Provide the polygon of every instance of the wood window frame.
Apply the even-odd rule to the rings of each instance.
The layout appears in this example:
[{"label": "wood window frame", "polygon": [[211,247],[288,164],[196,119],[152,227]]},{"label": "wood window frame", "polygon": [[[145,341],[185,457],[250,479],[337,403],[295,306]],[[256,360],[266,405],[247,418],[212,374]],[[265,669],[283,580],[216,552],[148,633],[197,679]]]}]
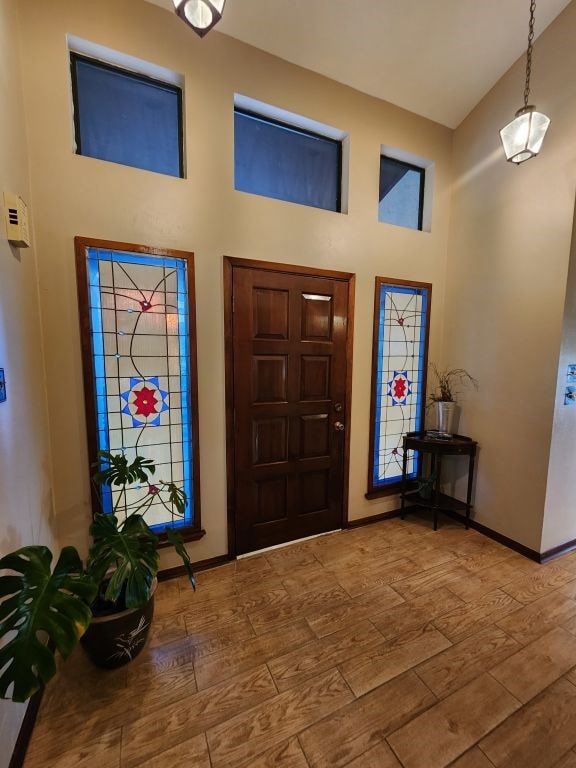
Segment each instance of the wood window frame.
[{"label": "wood window frame", "polygon": [[374,475],[374,454],[376,430],[376,409],[378,374],[378,355],[381,287],[385,285],[425,289],[428,291],[428,299],[426,311],[426,323],[424,347],[422,379],[421,381],[422,395],[420,407],[420,420],[423,425],[425,416],[426,402],[425,396],[427,381],[428,359],[432,288],[432,284],[428,283],[376,276],[375,280],[374,301],[373,334],[370,415],[367,488],[366,499],[375,499],[400,493],[402,483],[401,479],[385,486],[376,486],[373,479]]},{"label": "wood window frame", "polygon": [[[194,506],[193,511],[193,524],[178,529],[185,541],[199,540],[206,534],[201,523],[198,397],[197,337],[196,328],[194,253],[185,251],[159,248],[152,246],[89,238],[78,236],[74,238],[76,266],[78,304],[86,422],[88,450],[88,471],[91,476],[92,465],[96,462],[98,449],[97,430],[96,394],[94,382],[94,366],[92,346],[92,335],[89,313],[84,309],[89,306],[88,277],[86,265],[86,250],[90,248],[165,257],[171,257],[186,261],[187,268],[189,362],[190,368],[190,405],[192,482]],[[92,515],[101,510],[95,487],[91,483],[91,501]],[[159,533],[160,547],[168,545],[166,534]]]}]

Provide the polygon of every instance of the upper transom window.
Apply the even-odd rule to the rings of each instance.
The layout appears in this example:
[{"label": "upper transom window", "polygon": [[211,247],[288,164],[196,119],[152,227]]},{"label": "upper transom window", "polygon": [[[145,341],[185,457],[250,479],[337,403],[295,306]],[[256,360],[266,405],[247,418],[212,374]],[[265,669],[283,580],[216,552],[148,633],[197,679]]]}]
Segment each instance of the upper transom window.
[{"label": "upper transom window", "polygon": [[396,159],[382,155],[380,159],[379,212],[379,221],[419,230],[423,230],[424,187],[425,183],[425,172],[424,168]]},{"label": "upper transom window", "polygon": [[234,111],[235,123],[235,189],[241,191],[338,212],[342,211],[341,193],[342,183],[342,141],[236,106]]},{"label": "upper transom window", "polygon": [[78,154],[178,177],[183,177],[182,92],[179,87],[72,52],[71,61],[76,150]]}]

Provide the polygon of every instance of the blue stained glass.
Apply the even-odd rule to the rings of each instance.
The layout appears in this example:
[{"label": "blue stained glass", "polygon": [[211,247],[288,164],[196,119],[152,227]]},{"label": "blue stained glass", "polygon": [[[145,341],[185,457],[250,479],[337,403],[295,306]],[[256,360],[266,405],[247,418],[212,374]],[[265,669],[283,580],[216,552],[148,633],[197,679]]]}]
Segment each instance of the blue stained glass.
[{"label": "blue stained glass", "polygon": [[[146,513],[146,520],[153,530],[162,531],[168,526],[179,527],[192,525],[194,504],[193,489],[191,409],[189,387],[189,353],[187,267],[186,260],[106,250],[91,247],[87,250],[90,314],[94,375],[98,450],[125,451],[130,461],[137,454],[153,460],[157,466],[156,479],[176,483],[187,494],[188,502],[184,518],[173,517],[161,504],[153,503]],[[168,376],[142,372],[150,360],[154,363],[176,355],[180,374]],[[130,353],[122,356],[127,368],[122,373],[118,370],[117,347],[121,340],[117,325],[125,323],[122,335],[130,338]],[[135,484],[127,493],[131,505],[138,506],[149,493],[149,489]],[[103,511],[112,512],[118,491],[104,488]],[[114,342],[107,351],[103,346],[106,334]],[[165,297],[170,294],[176,296],[174,307]],[[177,404],[172,418],[171,396]],[[115,421],[113,430],[109,422],[113,412]],[[170,340],[177,337],[177,352]],[[112,358],[115,366],[106,366]]]},{"label": "blue stained glass", "polygon": [[[377,363],[372,481],[375,488],[382,487],[398,482],[402,478],[403,437],[407,432],[421,430],[423,419],[427,321],[430,289],[422,287],[414,287],[382,283],[380,287],[378,313]],[[412,453],[407,460],[407,479],[415,479],[418,469],[418,457]]]},{"label": "blue stained glass", "polygon": [[[182,344],[187,345],[188,334],[187,313],[187,305],[184,299],[186,295],[185,276],[182,271],[178,271],[178,317],[180,352],[180,371],[181,391],[184,393],[188,392],[188,354],[183,354]],[[192,465],[189,405],[188,399],[185,395],[181,403],[181,412],[182,444],[184,475],[184,485],[189,491],[191,499],[192,487],[190,472]]]}]

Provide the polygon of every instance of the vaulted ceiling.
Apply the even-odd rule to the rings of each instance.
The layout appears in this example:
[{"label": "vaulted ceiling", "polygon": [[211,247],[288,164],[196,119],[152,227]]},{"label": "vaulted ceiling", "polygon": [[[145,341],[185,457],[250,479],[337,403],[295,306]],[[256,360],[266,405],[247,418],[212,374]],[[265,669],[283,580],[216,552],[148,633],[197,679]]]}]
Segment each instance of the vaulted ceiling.
[{"label": "vaulted ceiling", "polygon": [[[217,30],[282,58],[451,127],[456,127],[526,49],[530,0],[227,0],[223,18]],[[571,0],[540,0],[536,13],[536,35],[540,34]],[[173,0],[146,0],[169,10],[173,9]],[[519,104],[523,91],[523,82],[518,83]]]}]

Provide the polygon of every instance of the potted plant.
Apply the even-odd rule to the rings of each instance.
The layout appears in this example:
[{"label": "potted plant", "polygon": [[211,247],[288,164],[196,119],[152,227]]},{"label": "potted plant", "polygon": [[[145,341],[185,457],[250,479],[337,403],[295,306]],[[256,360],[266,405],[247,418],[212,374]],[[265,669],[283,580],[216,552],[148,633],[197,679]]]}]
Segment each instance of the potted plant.
[{"label": "potted plant", "polygon": [[[183,515],[187,501],[185,493],[173,483],[152,482],[156,467],[152,461],[137,455],[130,464],[125,455],[100,451],[93,478],[100,500],[105,492],[114,498],[112,513],[95,513],[90,529],[93,542],[85,565],[74,547],[64,547],[52,572],[53,553],[45,546],[25,546],[0,559],[0,569],[13,572],[0,577],[0,640],[8,638],[0,650],[0,697],[23,702],[51,679],[57,670],[54,655],[44,642],[43,633],[65,660],[81,638],[90,658],[100,666],[113,667],[129,662],[143,647],[152,617],[154,593],[159,564],[158,537],[145,522],[144,515],[154,502],[159,502],[169,510],[174,519]],[[181,558],[194,588],[195,584],[189,556],[180,533],[167,527],[166,536]],[[143,490],[130,502],[130,490]]]},{"label": "potted plant", "polygon": [[437,431],[452,435],[456,405],[456,396],[459,392],[460,387],[464,388],[472,386],[476,391],[478,387],[478,381],[462,368],[451,368],[439,369],[435,363],[430,363],[430,367],[436,378],[436,385],[434,391],[430,393],[428,398],[431,406],[435,404],[437,420]]}]

